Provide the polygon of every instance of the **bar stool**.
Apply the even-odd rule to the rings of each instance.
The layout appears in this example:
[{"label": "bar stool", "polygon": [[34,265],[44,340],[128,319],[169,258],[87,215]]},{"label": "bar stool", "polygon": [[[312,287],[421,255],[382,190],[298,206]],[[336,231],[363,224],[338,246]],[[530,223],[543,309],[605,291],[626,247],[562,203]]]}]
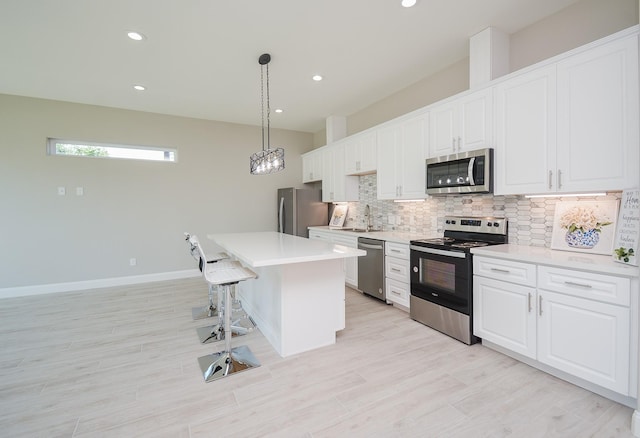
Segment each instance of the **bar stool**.
[{"label": "bar stool", "polygon": [[[227,253],[220,252],[208,257],[206,260],[202,258],[198,249],[199,243],[197,236],[193,236],[186,232],[184,232],[185,238],[188,242],[190,247],[190,253],[192,256],[198,263],[199,270],[202,272],[204,263],[216,263],[222,260],[230,259]],[[214,298],[216,294],[215,287],[209,285],[208,298],[208,305],[195,307],[192,308],[192,316],[193,320],[203,319],[218,316],[217,310],[218,306],[214,302]]]},{"label": "bar stool", "polygon": [[[201,343],[208,343],[225,340],[225,333],[229,333],[233,336],[240,336],[249,333],[255,329],[256,325],[249,315],[243,309],[240,302],[235,300],[235,285],[232,285],[231,294],[232,299],[228,300],[231,318],[230,330],[225,330],[222,317],[224,313],[223,294],[218,292],[217,297],[217,306],[213,306],[212,293],[210,292],[219,288],[208,281],[210,294],[210,304],[209,308],[217,309],[213,316],[218,316],[218,323],[208,326],[196,328],[196,330]],[[192,254],[199,262],[199,269],[205,276],[205,271],[209,271],[213,269],[218,269],[223,267],[236,266],[236,262],[226,259],[220,259],[221,255],[226,255],[226,253],[219,253],[214,256],[215,263],[209,262],[210,257],[206,255],[196,236],[190,236],[188,239],[191,245]],[[207,263],[202,262],[207,259]]]},{"label": "bar stool", "polygon": [[[210,382],[244,370],[261,366],[247,345],[231,348],[231,336],[224,336],[224,350],[198,358],[198,362],[204,377],[205,382]],[[243,281],[257,278],[257,274],[242,265],[237,261],[214,265],[209,269],[203,270],[203,274],[207,282],[212,285],[221,287],[224,293],[222,310],[224,323],[224,329],[226,333],[231,333],[231,293],[232,287]]]}]

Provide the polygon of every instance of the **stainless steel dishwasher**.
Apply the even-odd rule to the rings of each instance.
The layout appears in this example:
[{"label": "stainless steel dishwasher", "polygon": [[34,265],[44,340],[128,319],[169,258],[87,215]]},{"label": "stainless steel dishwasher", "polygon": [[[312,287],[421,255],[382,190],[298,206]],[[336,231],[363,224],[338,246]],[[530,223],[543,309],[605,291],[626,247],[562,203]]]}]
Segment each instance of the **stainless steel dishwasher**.
[{"label": "stainless steel dishwasher", "polygon": [[383,240],[360,237],[358,239],[358,249],[362,249],[367,251],[366,256],[358,257],[358,289],[366,294],[386,302],[384,262],[385,253]]}]

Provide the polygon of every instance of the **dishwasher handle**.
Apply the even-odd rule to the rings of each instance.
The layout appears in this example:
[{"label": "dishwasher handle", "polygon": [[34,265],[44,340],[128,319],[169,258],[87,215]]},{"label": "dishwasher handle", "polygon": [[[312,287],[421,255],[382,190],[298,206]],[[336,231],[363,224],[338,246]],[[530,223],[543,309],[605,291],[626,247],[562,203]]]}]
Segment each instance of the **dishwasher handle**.
[{"label": "dishwasher handle", "polygon": [[362,249],[384,250],[384,246],[382,245],[374,245],[362,243],[358,243],[358,249],[364,248]]}]

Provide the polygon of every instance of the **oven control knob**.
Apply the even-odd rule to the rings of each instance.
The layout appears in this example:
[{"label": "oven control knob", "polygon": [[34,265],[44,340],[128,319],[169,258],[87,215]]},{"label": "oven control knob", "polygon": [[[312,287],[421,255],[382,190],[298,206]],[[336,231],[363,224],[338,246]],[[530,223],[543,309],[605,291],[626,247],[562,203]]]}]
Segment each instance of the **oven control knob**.
[{"label": "oven control knob", "polygon": [[450,224],[452,222],[450,220],[446,220],[445,222],[446,224]]},{"label": "oven control knob", "polygon": [[451,224],[456,224],[456,221],[455,220],[451,220]]},{"label": "oven control knob", "polygon": [[418,267],[414,266],[413,268],[413,272],[416,273],[419,271]]},{"label": "oven control knob", "polygon": [[493,225],[495,227],[499,227],[499,223],[498,222],[494,222]]},{"label": "oven control knob", "polygon": [[492,222],[488,222],[487,225],[488,227],[492,227],[493,226]]}]

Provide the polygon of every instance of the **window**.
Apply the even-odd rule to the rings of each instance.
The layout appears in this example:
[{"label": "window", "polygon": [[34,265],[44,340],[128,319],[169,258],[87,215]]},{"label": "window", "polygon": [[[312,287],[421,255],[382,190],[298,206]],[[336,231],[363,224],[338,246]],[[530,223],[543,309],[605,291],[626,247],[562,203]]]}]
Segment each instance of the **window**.
[{"label": "window", "polygon": [[173,162],[177,162],[177,150],[173,148],[159,148],[129,145],[121,145],[86,142],[49,138],[47,142],[47,151],[49,155],[81,156],[82,157],[115,158]]}]

